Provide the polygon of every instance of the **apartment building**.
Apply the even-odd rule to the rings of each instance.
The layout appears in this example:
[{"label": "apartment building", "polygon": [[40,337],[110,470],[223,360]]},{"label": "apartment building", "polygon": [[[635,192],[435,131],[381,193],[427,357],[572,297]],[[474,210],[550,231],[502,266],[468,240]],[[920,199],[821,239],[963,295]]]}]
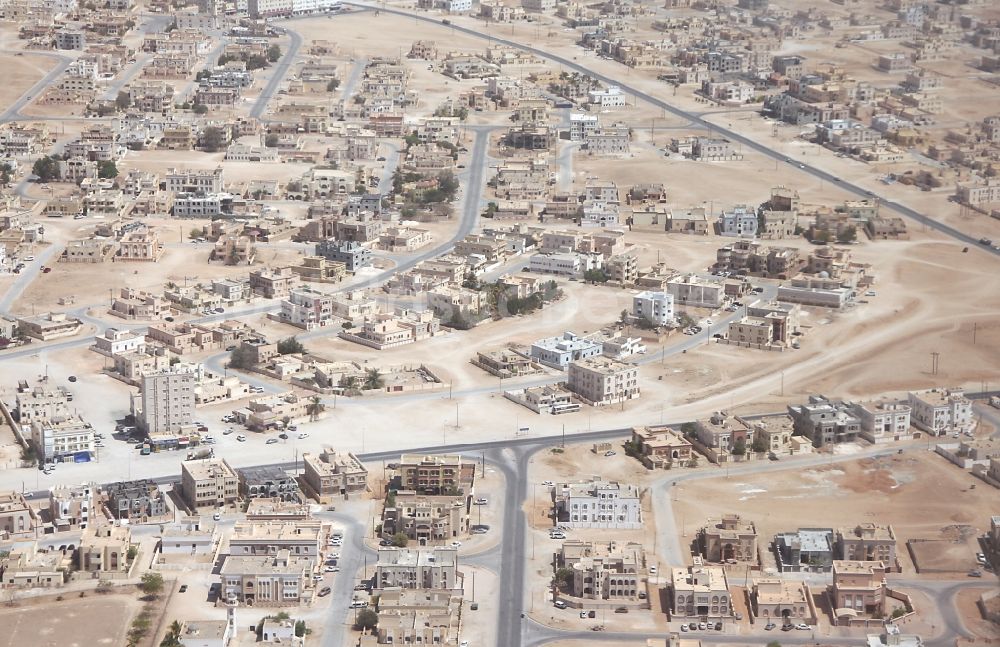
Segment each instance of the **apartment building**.
[{"label": "apartment building", "polygon": [[908,404],[893,400],[882,400],[874,402],[859,403],[853,404],[853,413],[860,419],[861,427],[860,436],[870,442],[878,444],[902,439],[909,435],[912,407]]},{"label": "apartment building", "polygon": [[665,292],[643,291],[633,297],[633,304],[632,315],[637,319],[646,320],[657,326],[669,326],[675,324],[675,319],[673,295]]},{"label": "apartment building", "polygon": [[174,432],[191,427],[194,419],[196,374],[185,371],[165,371],[161,373],[143,375],[140,388],[141,410],[137,418],[137,425],[149,435]]},{"label": "apartment building", "polygon": [[381,590],[378,603],[379,621],[376,635],[362,637],[358,647],[372,647],[378,644],[407,645],[458,645],[462,614],[462,597],[450,591],[391,589]]},{"label": "apartment building", "polygon": [[602,352],[601,344],[593,340],[581,337],[571,332],[566,332],[560,337],[543,338],[533,343],[530,350],[531,359],[546,366],[560,370],[566,370],[571,363],[593,357],[600,356]]},{"label": "apartment building", "polygon": [[221,507],[238,501],[239,493],[239,479],[237,474],[224,459],[211,458],[185,461],[181,463],[181,494],[185,502],[194,509]]},{"label": "apartment building", "polygon": [[276,499],[286,501],[300,501],[299,487],[295,478],[279,467],[275,466],[256,466],[238,469],[240,494],[245,500],[261,498]]},{"label": "apartment building", "polygon": [[692,274],[678,276],[667,281],[667,291],[673,296],[675,305],[683,305],[695,307],[702,307],[715,309],[721,307],[724,302],[725,296],[724,285],[719,281],[707,280]]},{"label": "apartment building", "polygon": [[347,271],[356,272],[362,268],[370,266],[373,260],[373,251],[355,241],[346,241],[334,239],[318,242],[315,249],[315,255],[323,257],[330,261],[343,263]]},{"label": "apartment building", "polygon": [[73,395],[64,387],[51,388],[46,381],[30,388],[27,383],[22,381],[18,384],[18,389],[15,399],[15,405],[19,415],[18,419],[23,429],[27,429],[37,421],[59,418],[68,418],[72,415],[68,403],[73,401]]},{"label": "apartment building", "polygon": [[131,545],[131,535],[129,526],[103,526],[99,527],[89,526],[83,529],[77,554],[77,565],[79,570],[101,578],[114,577],[120,578],[126,576],[129,567],[128,552]]},{"label": "apartment building", "polygon": [[587,601],[606,601],[628,605],[646,607],[648,603],[645,584],[646,560],[644,548],[640,543],[612,541],[606,542],[588,542],[572,539],[564,542],[556,556],[556,567],[572,570],[571,596],[582,599],[584,609],[588,606]]},{"label": "apartment building", "polygon": [[361,492],[367,489],[367,481],[368,471],[354,453],[336,451],[327,445],[318,455],[303,453],[302,458],[304,467],[302,482],[307,494],[322,503],[328,503],[356,492]]},{"label": "apartment building", "polygon": [[695,455],[693,445],[678,432],[668,425],[653,426],[633,428],[631,442],[639,451],[640,460],[648,469],[669,468],[676,463],[680,465],[685,464]]},{"label": "apartment building", "polygon": [[865,522],[851,529],[838,529],[836,536],[838,558],[843,560],[866,561],[878,561],[883,563],[887,571],[900,571],[896,550],[896,538],[892,525],[881,525],[870,522]]},{"label": "apartment building", "polygon": [[593,406],[606,406],[640,397],[640,388],[638,384],[638,369],[636,365],[603,356],[582,359],[569,363],[567,371],[567,388],[583,400]]},{"label": "apartment building", "polygon": [[237,521],[229,541],[229,556],[274,556],[286,550],[292,558],[306,557],[318,562],[323,545],[325,530],[322,522],[318,520],[301,520],[297,521]]},{"label": "apartment building", "polygon": [[151,480],[145,479],[130,481],[121,481],[108,484],[102,488],[106,507],[116,519],[125,519],[131,521],[144,522],[151,518],[160,517],[167,514],[166,498],[164,492]]},{"label": "apartment building", "polygon": [[332,301],[333,297],[306,287],[292,289],[287,298],[282,300],[279,317],[281,321],[307,330],[313,330],[330,324],[333,319]]},{"label": "apartment building", "polygon": [[173,193],[220,193],[224,191],[223,178],[223,170],[221,166],[210,170],[186,169],[169,168],[165,176],[166,190]]},{"label": "apartment building", "polygon": [[445,455],[403,454],[396,466],[392,489],[409,490],[424,494],[433,494],[458,493],[471,494],[475,479],[476,469],[475,463],[457,454]]},{"label": "apartment building", "polygon": [[77,415],[64,417],[42,418],[34,420],[31,424],[31,441],[41,462],[46,463],[73,461],[88,462],[95,450],[94,441],[94,432],[91,425]]},{"label": "apartment building", "polygon": [[794,421],[796,432],[811,439],[815,447],[820,448],[836,443],[854,442],[861,433],[861,421],[853,412],[851,405],[840,401],[833,401],[821,395],[812,395],[804,405],[788,405],[787,410]]},{"label": "apartment building", "polygon": [[256,294],[268,299],[279,298],[288,298],[292,290],[299,285],[299,277],[289,266],[280,268],[264,268],[250,272],[249,279],[250,289]]},{"label": "apartment building", "polygon": [[228,556],[222,566],[220,574],[221,582],[220,596],[226,603],[257,607],[285,607],[298,606],[305,602],[312,583],[311,579],[315,566],[315,560],[308,557],[294,557],[285,549],[274,555],[250,556]]},{"label": "apartment building", "polygon": [[420,546],[425,546],[432,542],[446,542],[469,534],[469,516],[472,499],[470,495],[434,495],[422,494],[409,490],[399,490],[392,493],[387,500],[382,516],[382,535],[388,538],[398,533],[402,533]]},{"label": "apartment building", "polygon": [[449,547],[438,547],[431,550],[410,550],[405,548],[381,547],[378,551],[378,559],[375,567],[374,590],[379,591],[392,588],[425,590],[430,589],[448,590],[462,592],[462,576],[458,569],[457,549]]},{"label": "apartment building", "polygon": [[744,520],[737,514],[727,514],[718,519],[709,520],[708,524],[699,530],[698,537],[699,551],[706,562],[723,563],[758,564],[760,560],[758,552],[758,533],[754,522]]},{"label": "apartment building", "polygon": [[639,490],[636,486],[612,481],[605,481],[597,477],[587,481],[569,484],[561,483],[553,488],[552,493],[557,523],[573,528],[595,528],[634,529],[642,527],[643,522]]},{"label": "apartment building", "polygon": [[949,388],[910,392],[908,398],[911,409],[911,420],[913,425],[919,429],[937,436],[964,433],[972,430],[974,425],[972,405],[961,389]]},{"label": "apartment building", "polygon": [[733,610],[726,573],[722,567],[705,565],[700,556],[695,556],[693,565],[686,568],[675,568],[671,570],[672,618],[685,618],[719,620],[727,619],[732,616]]},{"label": "apartment building", "polygon": [[718,220],[719,234],[723,236],[753,238],[757,235],[758,217],[754,210],[744,205],[737,205],[728,211],[724,211]]}]

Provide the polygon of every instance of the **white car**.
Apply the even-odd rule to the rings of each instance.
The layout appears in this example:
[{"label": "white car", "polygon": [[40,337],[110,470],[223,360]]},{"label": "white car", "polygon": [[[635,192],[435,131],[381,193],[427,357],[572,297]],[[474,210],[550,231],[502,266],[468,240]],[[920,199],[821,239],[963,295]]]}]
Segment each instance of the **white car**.
[{"label": "white car", "polygon": [[339,572],[339,567],[334,565],[328,565],[324,568],[326,572],[331,573]]},{"label": "white car", "polygon": [[341,553],[338,552],[334,553],[330,553],[327,558],[329,560],[336,560],[340,558],[340,554]]},{"label": "white car", "polygon": [[298,434],[298,439],[304,439],[309,437],[309,434],[304,432]]},{"label": "white car", "polygon": [[474,502],[475,505],[487,505],[489,500],[484,497],[480,497],[482,498],[477,498]]},{"label": "white car", "polygon": [[551,487],[554,486],[554,482],[547,480],[546,481],[542,481],[541,485],[543,486],[547,486]]},{"label": "white car", "polygon": [[322,581],[324,578],[325,577],[321,574],[317,574],[313,576],[313,580],[316,581]]},{"label": "white car", "polygon": [[807,631],[811,629],[812,628],[808,625],[803,623],[800,623],[795,625],[795,629],[798,630],[802,630]]},{"label": "white car", "polygon": [[242,434],[240,434],[236,436],[236,440],[240,442],[245,442],[246,440],[246,436]]},{"label": "white car", "polygon": [[449,545],[453,548],[458,548],[463,544],[459,541],[453,541]]}]

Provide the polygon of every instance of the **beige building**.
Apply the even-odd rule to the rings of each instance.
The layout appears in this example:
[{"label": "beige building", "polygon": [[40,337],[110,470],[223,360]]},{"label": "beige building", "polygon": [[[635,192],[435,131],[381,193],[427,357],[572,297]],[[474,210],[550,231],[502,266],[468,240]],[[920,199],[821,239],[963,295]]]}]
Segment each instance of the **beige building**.
[{"label": "beige building", "polygon": [[601,406],[623,402],[640,396],[637,366],[602,356],[595,356],[570,363],[567,372],[567,388],[592,406]]},{"label": "beige building", "polygon": [[0,538],[6,539],[17,536],[28,535],[32,533],[39,522],[35,511],[27,502],[23,495],[17,492],[0,493]]},{"label": "beige building", "polygon": [[140,396],[141,410],[135,413],[138,426],[148,434],[177,432],[191,426],[194,420],[196,375],[191,372],[168,371],[144,375],[141,380]]},{"label": "beige building", "polygon": [[122,261],[153,262],[158,261],[162,255],[164,247],[155,233],[149,230],[134,230],[124,234],[119,242],[118,254],[115,260]]},{"label": "beige building", "polygon": [[689,567],[672,569],[671,581],[672,603],[672,618],[706,618],[715,620],[729,618],[733,613],[726,572],[721,566],[705,566],[701,557],[695,556],[693,565]]},{"label": "beige building", "polygon": [[129,320],[159,320],[170,313],[169,302],[160,296],[126,287],[120,290],[119,296],[115,298],[109,311],[112,315]]},{"label": "beige building", "polygon": [[282,551],[287,551],[292,557],[306,557],[319,561],[324,529],[322,522],[318,520],[300,520],[302,521],[270,522],[254,521],[236,522],[229,543],[229,555],[234,556],[260,556],[275,555]]},{"label": "beige building", "polygon": [[465,536],[469,533],[469,516],[472,499],[470,495],[436,495],[420,494],[411,490],[401,490],[392,492],[387,499],[382,518],[382,535],[388,538],[398,533],[402,533],[419,545],[424,546],[431,542],[443,542]]},{"label": "beige building", "polygon": [[782,626],[801,623],[815,625],[819,620],[810,589],[805,582],[784,580],[776,577],[754,579],[751,595],[751,611],[755,617],[764,622],[781,622]]},{"label": "beige building", "polygon": [[708,524],[700,530],[698,535],[699,549],[706,562],[729,563],[758,564],[759,560],[757,541],[758,533],[753,522],[743,520],[738,514],[728,514],[717,520],[710,520]]},{"label": "beige building", "polygon": [[50,313],[40,315],[21,317],[17,318],[18,329],[26,336],[42,341],[46,341],[75,335],[82,330],[83,324],[80,319],[69,316],[65,313]]},{"label": "beige building", "polygon": [[236,502],[239,495],[239,480],[237,474],[224,459],[211,458],[207,459],[185,461],[181,463],[181,494],[185,502],[194,509],[220,507]]},{"label": "beige building", "polygon": [[305,492],[322,503],[327,503],[355,492],[364,491],[367,487],[367,470],[354,453],[337,452],[332,447],[326,446],[317,456],[307,452],[302,455],[304,469],[302,480]]},{"label": "beige building", "polygon": [[131,542],[130,530],[128,526],[103,526],[99,528],[90,525],[83,531],[78,552],[78,567],[80,571],[94,573],[96,578],[104,574],[127,574],[129,564],[127,557]]},{"label": "beige building", "polygon": [[398,587],[381,589],[378,606],[379,620],[376,635],[362,635],[359,647],[372,647],[385,644],[400,645],[458,645],[462,611],[462,597],[451,591],[425,590],[410,590]]},{"label": "beige building", "polygon": [[639,459],[649,469],[668,468],[675,464],[683,465],[695,455],[693,446],[683,435],[666,425],[633,428],[631,443],[638,449]]},{"label": "beige building", "polygon": [[475,479],[476,467],[474,462],[457,454],[443,455],[403,454],[396,468],[396,479],[399,487],[392,486],[398,490],[408,490],[426,494],[440,494],[450,492],[470,493]]},{"label": "beige building", "polygon": [[564,542],[557,556],[557,567],[571,569],[573,577],[571,595],[582,600],[581,606],[585,608],[593,605],[588,602],[607,601],[613,603],[640,606],[648,609],[648,599],[645,582],[646,564],[645,552],[641,544],[633,542],[589,542],[573,539]]},{"label": "beige building", "polygon": [[287,298],[290,294],[292,289],[299,285],[299,277],[289,266],[280,268],[264,268],[251,272],[249,276],[250,289],[255,293],[267,298]]},{"label": "beige building", "polygon": [[865,616],[873,618],[882,618],[885,611],[885,606],[887,585],[885,577],[886,571],[885,565],[880,561],[860,561],[834,560],[832,569],[833,582],[829,590],[834,609],[834,613],[838,619]]},{"label": "beige building", "polygon": [[374,588],[377,592],[387,588],[416,589],[435,589],[462,592],[462,575],[458,569],[457,549],[449,547],[438,547],[431,550],[410,550],[405,548],[383,547],[378,549],[378,558],[375,568]]},{"label": "beige building", "polygon": [[312,582],[311,578],[316,565],[312,558],[292,556],[286,549],[274,555],[260,556],[227,556],[221,570],[221,598],[229,604],[259,607],[275,607],[298,606],[304,602]]},{"label": "beige building", "polygon": [[841,559],[852,561],[878,561],[883,563],[887,571],[900,571],[896,550],[896,537],[892,526],[865,522],[849,530],[838,529],[837,536],[838,554]]}]

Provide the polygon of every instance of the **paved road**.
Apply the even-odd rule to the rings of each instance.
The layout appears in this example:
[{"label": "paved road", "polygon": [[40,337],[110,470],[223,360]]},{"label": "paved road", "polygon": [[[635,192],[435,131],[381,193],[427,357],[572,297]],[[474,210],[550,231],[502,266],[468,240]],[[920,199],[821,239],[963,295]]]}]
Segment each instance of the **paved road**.
[{"label": "paved road", "polygon": [[[1000,250],[978,245],[978,239],[934,219],[911,208],[876,194],[860,186],[843,181],[838,177],[820,168],[798,160],[790,159],[787,155],[736,132],[704,119],[696,113],[689,112],[613,77],[597,72],[583,64],[536,47],[456,24],[441,25],[440,18],[380,5],[381,11],[425,22],[524,51],[559,64],[566,68],[594,78],[608,85],[616,85],[636,98],[699,126],[709,129],[731,140],[774,160],[790,162],[790,168],[798,167],[799,171],[835,185],[860,197],[878,197],[882,205],[893,209],[919,223],[948,236],[965,245],[972,246],[999,257]],[[346,2],[361,7],[372,7],[364,3]]]},{"label": "paved road", "polygon": [[[44,56],[58,59],[56,66],[37,82],[17,100],[8,106],[6,110],[0,114],[0,124],[22,119],[18,112],[49,87],[63,74],[73,59],[67,55],[51,52],[31,51],[30,54],[34,56]],[[23,53],[22,50],[1,50],[5,53]]]},{"label": "paved road", "polygon": [[268,83],[262,91],[250,112],[250,116],[259,119],[263,117],[273,96],[279,89],[294,62],[302,43],[302,37],[294,30],[284,28],[284,32],[290,37],[287,49],[276,66]]}]

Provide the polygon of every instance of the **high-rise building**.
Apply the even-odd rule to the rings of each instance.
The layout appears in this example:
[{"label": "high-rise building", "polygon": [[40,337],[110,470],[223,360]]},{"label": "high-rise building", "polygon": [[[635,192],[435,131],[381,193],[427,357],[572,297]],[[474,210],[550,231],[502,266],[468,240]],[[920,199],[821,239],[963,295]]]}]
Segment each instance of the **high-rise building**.
[{"label": "high-rise building", "polygon": [[137,419],[140,428],[148,434],[175,432],[192,424],[195,405],[194,390],[197,378],[193,373],[166,371],[143,376],[141,387],[141,412]]}]

